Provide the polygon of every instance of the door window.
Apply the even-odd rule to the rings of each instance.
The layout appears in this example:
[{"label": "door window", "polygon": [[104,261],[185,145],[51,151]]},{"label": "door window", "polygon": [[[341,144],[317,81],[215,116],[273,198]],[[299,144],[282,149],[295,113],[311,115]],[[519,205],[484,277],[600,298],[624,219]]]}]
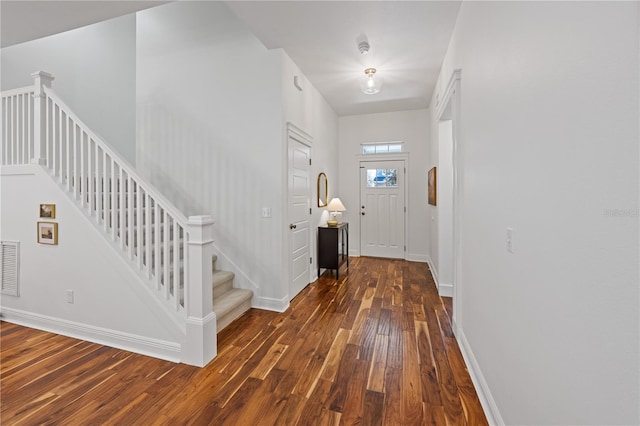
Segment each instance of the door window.
[{"label": "door window", "polygon": [[390,168],[388,169],[367,169],[366,175],[367,179],[367,188],[398,188],[398,168]]}]

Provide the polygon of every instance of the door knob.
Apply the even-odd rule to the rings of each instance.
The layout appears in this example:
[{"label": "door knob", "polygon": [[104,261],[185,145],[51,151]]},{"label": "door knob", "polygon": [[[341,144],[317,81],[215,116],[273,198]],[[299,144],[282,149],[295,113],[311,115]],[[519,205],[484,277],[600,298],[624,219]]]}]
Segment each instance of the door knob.
[{"label": "door knob", "polygon": [[290,229],[296,229],[297,227],[297,225],[293,224],[291,224],[289,225]]}]

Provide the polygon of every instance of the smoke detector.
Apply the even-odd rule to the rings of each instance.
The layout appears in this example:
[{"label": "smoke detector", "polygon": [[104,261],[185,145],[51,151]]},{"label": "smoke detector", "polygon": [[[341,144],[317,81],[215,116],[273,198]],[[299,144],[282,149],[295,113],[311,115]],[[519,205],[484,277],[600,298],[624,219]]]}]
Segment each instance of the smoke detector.
[{"label": "smoke detector", "polygon": [[369,42],[365,40],[358,43],[358,48],[361,54],[367,54],[370,48]]}]

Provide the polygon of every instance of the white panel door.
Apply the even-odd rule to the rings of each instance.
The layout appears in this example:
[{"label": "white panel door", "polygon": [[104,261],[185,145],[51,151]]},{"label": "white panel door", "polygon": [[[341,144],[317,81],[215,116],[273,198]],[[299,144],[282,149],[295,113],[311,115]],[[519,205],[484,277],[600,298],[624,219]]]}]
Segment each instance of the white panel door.
[{"label": "white panel door", "polygon": [[390,161],[360,162],[361,222],[361,255],[379,257],[405,259],[405,165],[403,160]]},{"label": "white panel door", "polygon": [[290,300],[309,284],[310,273],[309,252],[310,230],[309,210],[310,204],[310,189],[309,170],[310,148],[292,136],[289,136],[288,151],[288,191],[289,215],[290,279],[289,294]]}]

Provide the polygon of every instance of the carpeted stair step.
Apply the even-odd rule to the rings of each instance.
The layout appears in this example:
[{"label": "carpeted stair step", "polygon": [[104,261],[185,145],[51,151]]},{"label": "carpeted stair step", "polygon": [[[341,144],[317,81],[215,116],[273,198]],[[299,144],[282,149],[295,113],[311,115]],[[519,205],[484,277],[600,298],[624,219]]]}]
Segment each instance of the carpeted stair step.
[{"label": "carpeted stair step", "polygon": [[226,292],[219,297],[214,297],[213,304],[213,311],[215,312],[217,319],[217,332],[219,332],[233,321],[239,317],[245,312],[251,308],[251,301],[253,294],[252,290],[240,289],[234,289]]},{"label": "carpeted stair step", "polygon": [[225,293],[231,290],[233,286],[233,280],[236,275],[232,272],[220,270],[214,270],[212,276],[213,292],[213,296],[214,300],[221,296]]}]

